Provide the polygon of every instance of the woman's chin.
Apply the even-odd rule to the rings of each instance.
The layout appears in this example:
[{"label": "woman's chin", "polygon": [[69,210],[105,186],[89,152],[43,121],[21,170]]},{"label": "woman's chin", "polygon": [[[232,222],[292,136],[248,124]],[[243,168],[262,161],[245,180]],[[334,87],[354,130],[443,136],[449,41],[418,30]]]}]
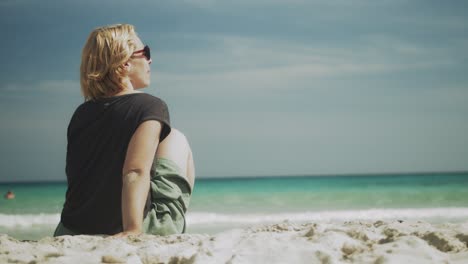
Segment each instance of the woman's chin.
[{"label": "woman's chin", "polygon": [[134,89],[140,89],[147,88],[150,84],[150,82],[146,83],[144,83],[140,85],[136,86],[134,86]]}]

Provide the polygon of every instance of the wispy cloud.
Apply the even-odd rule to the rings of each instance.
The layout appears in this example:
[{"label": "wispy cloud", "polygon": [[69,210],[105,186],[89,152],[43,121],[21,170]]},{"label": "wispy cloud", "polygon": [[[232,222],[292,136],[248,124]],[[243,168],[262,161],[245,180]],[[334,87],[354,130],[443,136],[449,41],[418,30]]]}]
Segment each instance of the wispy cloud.
[{"label": "wispy cloud", "polygon": [[[223,92],[228,94],[232,91],[247,91],[251,94],[275,90],[290,90],[303,89],[325,79],[355,78],[354,79],[419,70],[427,70],[450,67],[456,64],[455,57],[446,56],[451,51],[446,48],[434,48],[422,46],[421,44],[403,40],[384,34],[370,36],[362,39],[360,43],[349,47],[329,47],[317,46],[285,40],[272,43],[267,39],[213,35],[215,36],[198,36],[213,45],[210,51],[203,50],[196,52],[182,52],[178,53],[167,51],[159,53],[156,49],[157,63],[153,78],[157,86],[174,88],[181,94],[217,94]],[[171,60],[179,63],[183,62],[183,68],[166,67],[165,63],[171,64]]]},{"label": "wispy cloud", "polygon": [[46,93],[76,93],[76,91],[80,91],[80,86],[79,81],[75,80],[42,80],[35,83],[26,83],[22,82],[10,83],[3,84],[0,88],[3,91],[7,93],[10,92],[20,92],[25,93],[23,92]]}]

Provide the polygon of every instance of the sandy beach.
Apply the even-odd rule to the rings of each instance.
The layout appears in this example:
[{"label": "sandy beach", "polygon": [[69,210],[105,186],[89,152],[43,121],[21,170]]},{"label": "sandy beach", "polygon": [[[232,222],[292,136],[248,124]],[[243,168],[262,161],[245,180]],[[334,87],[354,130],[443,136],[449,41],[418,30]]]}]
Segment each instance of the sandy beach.
[{"label": "sandy beach", "polygon": [[326,222],[320,223],[296,223],[284,222],[275,224],[251,226],[247,228],[230,230],[213,235],[201,234],[191,234],[173,235],[164,237],[149,235],[145,235],[123,238],[115,238],[99,236],[79,236],[47,237],[37,241],[20,241],[5,235],[0,235],[0,263],[377,263],[468,263],[468,222],[453,224],[433,224],[417,221],[393,221],[389,222],[377,221],[356,221],[337,223]]}]

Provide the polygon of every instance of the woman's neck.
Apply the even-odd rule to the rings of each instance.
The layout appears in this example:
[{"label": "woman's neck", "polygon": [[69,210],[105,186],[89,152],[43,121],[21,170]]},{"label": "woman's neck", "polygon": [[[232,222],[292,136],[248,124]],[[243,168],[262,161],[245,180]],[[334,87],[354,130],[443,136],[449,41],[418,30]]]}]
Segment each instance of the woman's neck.
[{"label": "woman's neck", "polygon": [[123,85],[124,88],[118,92],[114,94],[110,95],[111,96],[116,96],[128,94],[135,93],[142,93],[139,91],[134,89],[134,88],[131,82],[127,79],[125,79]]},{"label": "woman's neck", "polygon": [[130,89],[124,89],[119,92],[115,94],[111,95],[112,96],[118,96],[127,94],[136,93],[141,93],[141,92],[136,90]]}]

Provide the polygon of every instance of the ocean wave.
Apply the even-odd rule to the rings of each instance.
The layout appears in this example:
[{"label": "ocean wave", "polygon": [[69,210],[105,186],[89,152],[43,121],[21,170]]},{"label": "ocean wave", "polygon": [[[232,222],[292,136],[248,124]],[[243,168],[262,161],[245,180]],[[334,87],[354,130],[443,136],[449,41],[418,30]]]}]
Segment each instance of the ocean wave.
[{"label": "ocean wave", "polygon": [[381,220],[398,219],[434,220],[441,221],[468,220],[468,208],[407,208],[405,209],[377,209],[355,210],[325,211],[304,212],[263,214],[228,214],[205,212],[192,212],[187,214],[187,224],[192,225],[225,224],[255,224],[286,221],[298,222],[315,221],[339,221],[362,220]]},{"label": "ocean wave", "polygon": [[11,215],[7,214],[0,214],[0,227],[4,227],[8,228],[17,227],[23,228],[30,227],[36,225],[57,225],[60,220],[60,214],[15,214]]},{"label": "ocean wave", "polygon": [[[296,212],[274,213],[260,213],[256,214],[246,213],[231,213],[199,212],[188,212],[187,217],[187,221],[188,225],[232,224],[256,224],[286,221],[298,222],[315,221],[337,221],[360,220],[377,220],[400,219],[432,220],[436,219],[440,221],[468,220],[468,208],[429,208],[383,209],[350,210],[330,211]],[[56,225],[60,219],[60,214],[17,214],[13,215],[5,214],[0,214],[0,227],[5,228],[26,228],[41,225]]]}]

